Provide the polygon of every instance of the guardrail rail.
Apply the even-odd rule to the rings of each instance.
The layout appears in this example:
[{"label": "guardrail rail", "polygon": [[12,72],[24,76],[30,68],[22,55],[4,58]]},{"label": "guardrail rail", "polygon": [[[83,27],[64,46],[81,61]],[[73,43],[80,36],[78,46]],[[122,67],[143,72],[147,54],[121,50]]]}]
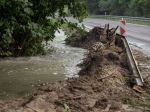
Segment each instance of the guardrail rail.
[{"label": "guardrail rail", "polygon": [[122,19],[123,17],[128,23],[132,23],[146,25],[150,26],[150,18],[140,17],[136,17],[126,16],[122,16],[108,15],[91,15],[88,17],[97,18],[98,18],[110,20],[117,20],[117,21]]},{"label": "guardrail rail", "polygon": [[137,62],[136,62],[130,47],[125,37],[122,38],[123,44],[124,46],[126,51],[128,63],[129,68],[134,78],[134,80],[136,84],[136,85],[141,86],[143,86],[144,81],[142,77],[138,67]]}]

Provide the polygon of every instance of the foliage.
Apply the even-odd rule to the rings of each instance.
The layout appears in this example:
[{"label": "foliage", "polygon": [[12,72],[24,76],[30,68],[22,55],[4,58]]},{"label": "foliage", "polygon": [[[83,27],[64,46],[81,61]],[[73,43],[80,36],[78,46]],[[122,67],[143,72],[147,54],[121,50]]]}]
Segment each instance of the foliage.
[{"label": "foliage", "polygon": [[64,29],[66,34],[68,38],[67,37],[65,41],[67,45],[70,45],[75,47],[79,47],[79,45],[85,38],[86,40],[87,30],[86,32],[84,26],[79,26],[78,24],[68,23],[69,24],[65,24],[62,29]]},{"label": "foliage", "polygon": [[81,36],[85,36],[87,32],[86,33],[84,25],[81,26],[76,23],[69,22],[64,24],[63,24],[61,28],[62,29],[64,30],[66,35],[67,35],[68,38],[72,36],[72,34],[73,34],[77,32],[79,32]]},{"label": "foliage", "polygon": [[129,10],[131,10],[129,14],[130,15],[134,14],[132,15],[137,16],[141,16],[150,17],[150,12],[149,14],[150,10],[150,5],[149,7],[150,3],[150,0],[131,0],[129,6]]},{"label": "foliage", "polygon": [[84,0],[0,0],[0,47],[0,56],[18,56],[42,54],[44,53],[44,47],[43,43],[53,39],[55,31],[59,29],[61,25],[68,22],[65,18],[67,15],[72,16],[81,22],[86,15],[86,11],[85,2]]},{"label": "foliage", "polygon": [[92,0],[87,0],[87,8],[89,13],[92,14],[96,14],[100,13],[99,10],[100,12],[98,4],[99,0],[94,0],[90,1]]},{"label": "foliage", "polygon": [[93,1],[87,0],[88,1],[87,3],[90,15],[91,14],[106,14],[104,13],[115,15],[120,15],[135,16],[139,16],[150,17],[150,10],[149,3],[150,5],[150,0],[95,0],[94,4]]}]

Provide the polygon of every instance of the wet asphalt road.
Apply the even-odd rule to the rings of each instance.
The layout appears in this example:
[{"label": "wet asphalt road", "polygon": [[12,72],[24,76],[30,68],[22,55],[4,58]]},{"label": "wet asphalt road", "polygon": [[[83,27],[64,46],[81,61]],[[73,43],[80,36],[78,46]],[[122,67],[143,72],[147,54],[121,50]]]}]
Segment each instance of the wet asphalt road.
[{"label": "wet asphalt road", "polygon": [[[126,37],[130,44],[133,44],[138,47],[142,49],[150,52],[150,26],[139,25],[135,24],[127,23],[126,26]],[[99,19],[98,19],[89,18],[85,19],[83,23],[86,27],[91,28],[93,28],[95,26],[99,26],[103,27],[104,25],[109,23],[110,25],[110,27],[115,27],[119,25],[119,21],[117,22],[118,21],[114,21]]]}]

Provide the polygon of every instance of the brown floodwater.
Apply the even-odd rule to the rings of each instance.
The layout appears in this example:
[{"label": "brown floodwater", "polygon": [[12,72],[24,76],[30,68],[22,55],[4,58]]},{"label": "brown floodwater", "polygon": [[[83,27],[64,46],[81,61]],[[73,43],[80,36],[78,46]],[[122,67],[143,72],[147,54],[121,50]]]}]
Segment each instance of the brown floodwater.
[{"label": "brown floodwater", "polygon": [[26,57],[10,58],[0,59],[0,99],[10,99],[22,96],[26,96],[30,94],[41,84],[46,84],[47,82],[51,82],[61,80],[63,80],[69,77],[74,77],[78,76],[76,75],[80,69],[76,65],[80,63],[84,57],[84,53],[87,51],[83,49],[71,47],[64,44],[65,43],[64,39],[66,38],[63,31],[60,31],[60,33],[56,32],[56,37],[53,42],[49,42],[49,45],[48,45],[44,48],[52,50],[44,56]]}]

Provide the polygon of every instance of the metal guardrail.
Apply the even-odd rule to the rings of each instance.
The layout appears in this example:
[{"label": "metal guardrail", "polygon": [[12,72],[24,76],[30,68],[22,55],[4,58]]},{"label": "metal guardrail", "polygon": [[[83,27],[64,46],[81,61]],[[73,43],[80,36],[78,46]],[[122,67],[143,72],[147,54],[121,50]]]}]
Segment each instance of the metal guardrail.
[{"label": "metal guardrail", "polygon": [[125,16],[121,16],[107,15],[89,15],[92,17],[96,17],[108,19],[119,19],[120,20],[122,18],[135,21],[139,21],[150,22],[150,18],[138,17]]},{"label": "metal guardrail", "polygon": [[133,75],[135,83],[137,84],[135,85],[142,86],[143,86],[144,81],[142,77],[136,62],[130,47],[125,37],[123,37],[122,40],[126,51],[128,62],[128,64],[129,68]]},{"label": "metal guardrail", "polygon": [[[139,69],[136,62],[130,47],[125,37],[121,38],[120,37],[121,41],[122,39],[123,45],[122,47],[125,49],[127,56],[127,60],[130,72],[131,72],[134,78],[135,83],[134,81],[134,83],[139,86],[143,86],[144,81],[142,77]],[[92,28],[90,28],[87,26],[85,26],[85,27],[87,31],[91,29]],[[119,35],[118,33],[117,35]]]}]

